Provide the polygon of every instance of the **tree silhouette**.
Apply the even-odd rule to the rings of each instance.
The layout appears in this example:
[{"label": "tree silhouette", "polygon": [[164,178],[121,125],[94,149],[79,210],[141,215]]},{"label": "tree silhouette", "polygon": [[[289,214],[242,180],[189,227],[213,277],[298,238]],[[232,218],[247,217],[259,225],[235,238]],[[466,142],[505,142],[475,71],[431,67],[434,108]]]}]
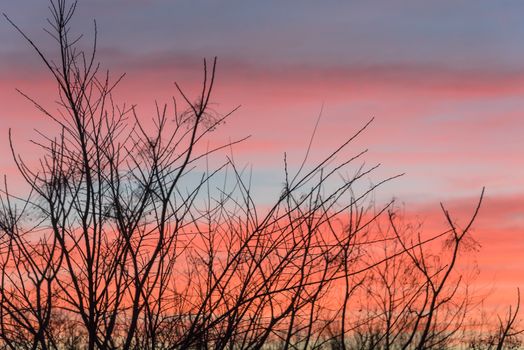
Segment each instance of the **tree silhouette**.
[{"label": "tree silhouette", "polygon": [[[207,165],[208,159],[244,140],[232,141],[212,149],[205,148],[205,138],[233,113],[220,114],[210,109],[214,90],[216,59],[210,64],[204,60],[202,89],[197,97],[188,96],[179,85],[172,106],[158,106],[153,118],[139,115],[134,106],[117,105],[111,95],[121,78],[113,80],[96,60],[96,28],[92,51],[82,50],[80,36],[72,36],[70,27],[77,3],[51,0],[48,33],[57,41],[58,59],[50,59],[26,33],[4,15],[39,56],[58,87],[58,112],[50,111],[28,95],[23,95],[60,130],[55,136],[41,133],[35,142],[43,153],[38,163],[27,163],[19,153],[9,132],[12,155],[19,173],[31,189],[25,198],[11,194],[6,180],[0,204],[0,347],[12,349],[213,349],[304,348],[364,349],[442,349],[466,343],[477,348],[504,348],[506,344],[518,344],[518,303],[492,332],[482,332],[469,338],[463,333],[472,302],[466,284],[456,269],[462,248],[472,240],[470,230],[479,210],[483,195],[466,226],[461,230],[443,207],[450,230],[424,238],[419,232],[399,225],[393,201],[377,208],[369,196],[384,183],[398,176],[387,178],[359,193],[355,189],[377,166],[366,167],[357,165],[366,151],[347,156],[349,145],[369,127],[370,121],[319,162],[310,164],[306,156],[298,171],[292,174],[285,158],[283,190],[269,208],[260,209],[252,195],[249,175],[229,158],[212,170]],[[431,253],[429,247],[435,242],[447,242],[440,254]],[[354,176],[340,180],[339,173],[352,168]]]}]

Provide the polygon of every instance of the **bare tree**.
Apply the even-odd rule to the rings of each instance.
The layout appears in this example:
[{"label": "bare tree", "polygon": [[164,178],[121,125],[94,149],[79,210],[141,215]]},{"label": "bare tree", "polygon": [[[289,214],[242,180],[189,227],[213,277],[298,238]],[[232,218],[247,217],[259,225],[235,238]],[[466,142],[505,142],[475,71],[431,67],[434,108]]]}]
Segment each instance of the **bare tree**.
[{"label": "bare tree", "polygon": [[[210,64],[204,59],[202,89],[196,97],[188,96],[179,84],[172,105],[158,105],[154,117],[139,116],[134,106],[115,104],[112,93],[122,77],[113,80],[96,60],[96,25],[92,50],[83,50],[81,36],[74,35],[70,26],[77,4],[59,0],[51,0],[48,32],[57,43],[58,55],[53,60],[8,17],[4,16],[35,50],[58,87],[58,112],[52,111],[23,93],[59,130],[56,135],[39,134],[39,139],[33,141],[43,152],[38,164],[26,163],[18,153],[10,133],[11,151],[19,172],[31,190],[25,198],[11,193],[6,181],[0,203],[0,346],[12,349],[197,349],[322,348],[360,348],[411,349],[442,348],[454,342],[468,308],[468,295],[459,293],[464,283],[454,273],[461,247],[467,244],[470,230],[479,208],[461,231],[444,209],[451,230],[427,238],[398,228],[392,210],[393,201],[376,209],[369,196],[384,183],[398,176],[387,178],[359,193],[354,189],[377,168],[357,164],[367,151],[352,153],[348,146],[371,124],[371,120],[318,163],[309,163],[309,148],[297,171],[292,172],[285,157],[282,192],[268,209],[260,209],[252,195],[249,173],[228,158],[215,168],[208,168],[209,159],[244,139],[238,140],[210,149],[205,146],[206,137],[235,111],[220,114],[210,109],[214,90],[216,59]],[[517,337],[517,308],[501,324],[498,345]],[[426,249],[429,243],[439,239],[448,239],[449,261],[438,261]],[[383,236],[376,223],[389,211],[388,234]],[[354,308],[364,295],[369,302],[362,318]]]}]

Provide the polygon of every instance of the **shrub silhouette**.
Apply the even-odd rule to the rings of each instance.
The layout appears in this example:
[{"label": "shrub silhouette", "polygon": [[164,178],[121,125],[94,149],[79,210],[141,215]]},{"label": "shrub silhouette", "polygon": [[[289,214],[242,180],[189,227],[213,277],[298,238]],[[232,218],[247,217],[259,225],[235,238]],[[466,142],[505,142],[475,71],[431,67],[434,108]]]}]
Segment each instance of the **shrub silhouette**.
[{"label": "shrub silhouette", "polygon": [[[59,111],[54,113],[24,94],[60,131],[55,135],[40,135],[41,160],[28,165],[18,153],[10,135],[12,155],[20,174],[31,189],[25,198],[13,195],[6,184],[1,198],[0,227],[0,347],[12,349],[232,349],[283,348],[382,349],[441,349],[461,346],[475,348],[506,348],[519,345],[518,304],[494,330],[473,328],[468,324],[474,303],[462,274],[456,269],[463,247],[471,241],[470,229],[478,213],[483,195],[462,230],[443,207],[443,212],[449,223],[449,230],[432,236],[421,234],[421,228],[405,224],[393,202],[377,208],[368,197],[393,175],[358,193],[355,187],[377,168],[356,165],[366,152],[346,156],[349,146],[370,125],[370,121],[319,162],[310,164],[306,158],[296,173],[291,173],[286,162],[282,192],[270,207],[262,210],[252,197],[249,178],[230,158],[213,170],[206,166],[207,159],[243,140],[232,141],[210,150],[204,147],[205,137],[229,117],[210,108],[215,81],[216,59],[210,64],[204,60],[201,94],[190,98],[178,84],[173,106],[159,106],[153,118],[139,116],[133,106],[118,106],[111,96],[120,79],[112,81],[96,60],[96,40],[91,53],[81,50],[79,37],[71,36],[70,26],[77,5],[63,0],[52,0],[48,32],[57,42],[58,59],[53,60],[13,22],[5,16],[32,47],[58,86]],[[357,168],[351,179],[338,180],[340,171]],[[446,242],[437,252],[435,242]]]}]

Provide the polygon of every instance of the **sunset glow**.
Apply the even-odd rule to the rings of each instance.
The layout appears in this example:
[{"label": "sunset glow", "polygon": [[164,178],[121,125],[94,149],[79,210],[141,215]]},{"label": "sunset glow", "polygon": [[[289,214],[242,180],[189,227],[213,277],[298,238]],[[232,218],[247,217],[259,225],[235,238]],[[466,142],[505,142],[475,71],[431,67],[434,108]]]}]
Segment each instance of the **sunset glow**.
[{"label": "sunset glow", "polygon": [[[79,0],[75,31],[87,33],[80,45],[89,50],[95,17],[99,36],[97,53],[103,70],[108,69],[113,80],[126,73],[112,96],[117,104],[136,105],[137,114],[147,126],[155,115],[155,103],[168,105],[167,112],[174,114],[171,97],[177,94],[175,81],[192,97],[201,89],[203,59],[218,56],[216,83],[209,108],[221,116],[240,106],[229,119],[210,134],[206,148],[251,136],[218,155],[218,163],[232,157],[239,168],[251,171],[252,196],[259,206],[266,208],[281,195],[285,177],[284,162],[296,171],[301,165],[314,132],[306,167],[325,158],[334,149],[374,117],[370,126],[343,154],[348,157],[369,149],[343,176],[351,176],[364,161],[367,167],[380,163],[380,167],[362,180],[361,189],[398,174],[406,174],[382,185],[372,199],[378,208],[393,199],[408,221],[422,223],[425,230],[436,234],[448,228],[440,203],[461,226],[469,220],[484,187],[485,197],[471,232],[480,245],[467,262],[478,265],[479,274],[473,286],[486,295],[489,306],[500,311],[514,302],[517,288],[524,290],[524,38],[524,3],[481,1],[388,2],[294,1],[215,1]],[[16,149],[28,162],[37,160],[36,146],[28,141],[39,137],[35,130],[55,133],[57,129],[17,89],[56,111],[57,85],[28,44],[5,19],[0,25],[0,168],[13,190],[23,192],[25,185],[12,158],[8,134],[11,129]],[[0,9],[45,49],[46,53],[56,58],[53,40],[41,30],[48,15],[46,1],[20,0],[2,2]]]}]

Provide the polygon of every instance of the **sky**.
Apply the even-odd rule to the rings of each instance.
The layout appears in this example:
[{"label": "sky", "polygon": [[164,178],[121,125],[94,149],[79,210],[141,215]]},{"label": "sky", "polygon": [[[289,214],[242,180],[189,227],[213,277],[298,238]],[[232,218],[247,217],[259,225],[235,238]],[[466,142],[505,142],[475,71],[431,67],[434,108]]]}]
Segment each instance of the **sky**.
[{"label": "sky", "polygon": [[[368,147],[367,164],[382,163],[369,182],[400,173],[405,175],[381,188],[379,197],[385,200],[394,196],[412,213],[423,220],[444,222],[438,212],[441,201],[466,222],[482,189],[486,186],[486,199],[476,226],[476,236],[482,246],[478,260],[486,286],[492,283],[504,295],[513,295],[516,287],[524,287],[524,194],[524,24],[524,3],[520,1],[365,1],[262,1],[80,0],[74,23],[78,32],[92,33],[93,18],[97,20],[99,61],[115,75],[127,74],[116,94],[117,100],[137,104],[143,116],[154,111],[154,101],[168,102],[175,93],[174,81],[179,82],[190,91],[198,86],[202,75],[202,59],[218,56],[218,71],[214,107],[223,113],[242,105],[215,136],[234,138],[252,135],[246,143],[234,150],[236,161],[252,165],[255,191],[263,204],[275,197],[282,182],[283,155],[286,151],[291,161],[300,164],[320,111],[321,118],[314,142],[312,160],[321,158],[374,116],[373,124],[354,146],[356,152]],[[14,90],[18,88],[45,102],[52,102],[54,91],[49,76],[28,46],[3,18],[0,27],[0,129],[5,136],[9,127],[20,141],[30,139],[36,128],[45,130],[48,126],[45,119]],[[0,9],[52,54],[52,43],[42,30],[47,15],[47,1],[35,0],[1,1]],[[14,174],[6,137],[0,137],[0,167],[8,174]]]}]

